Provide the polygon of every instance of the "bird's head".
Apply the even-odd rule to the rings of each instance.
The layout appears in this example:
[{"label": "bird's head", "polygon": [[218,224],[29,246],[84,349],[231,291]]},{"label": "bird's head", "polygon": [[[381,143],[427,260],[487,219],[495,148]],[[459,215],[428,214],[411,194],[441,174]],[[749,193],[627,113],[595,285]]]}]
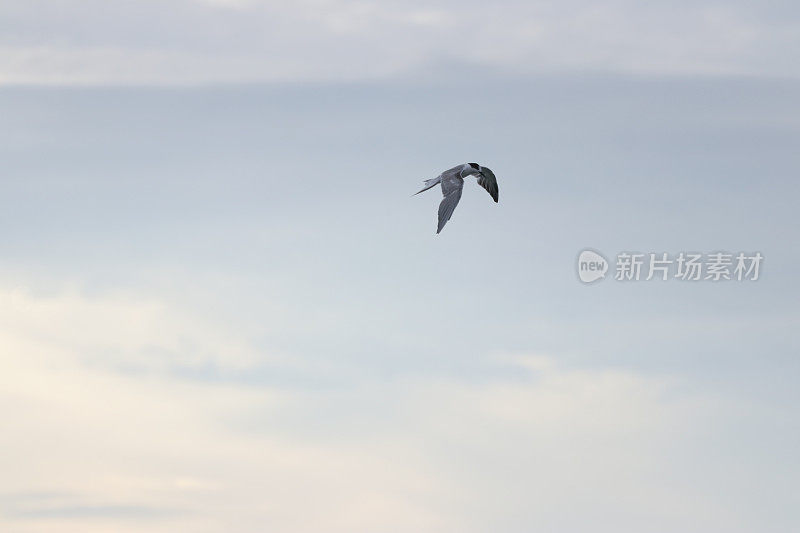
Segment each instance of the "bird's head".
[{"label": "bird's head", "polygon": [[487,167],[482,166],[476,163],[467,163],[465,166],[465,170],[462,175],[473,175],[482,176],[486,178],[494,180],[496,179],[494,173]]},{"label": "bird's head", "polygon": [[465,170],[462,175],[476,175],[481,174],[482,168],[479,164],[475,163],[467,163],[465,166]]}]

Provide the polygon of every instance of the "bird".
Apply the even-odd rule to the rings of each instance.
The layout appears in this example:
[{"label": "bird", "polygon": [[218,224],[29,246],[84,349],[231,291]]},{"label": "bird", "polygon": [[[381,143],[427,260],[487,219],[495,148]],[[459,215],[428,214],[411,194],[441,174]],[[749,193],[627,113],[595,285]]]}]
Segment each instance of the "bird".
[{"label": "bird", "polygon": [[445,171],[435,178],[424,180],[425,187],[413,195],[419,194],[441,183],[442,192],[444,197],[439,206],[438,213],[438,219],[437,234],[439,234],[452,215],[461,197],[465,177],[476,174],[478,184],[488,191],[496,204],[498,202],[499,192],[496,177],[488,167],[483,167],[476,163],[465,163]]}]

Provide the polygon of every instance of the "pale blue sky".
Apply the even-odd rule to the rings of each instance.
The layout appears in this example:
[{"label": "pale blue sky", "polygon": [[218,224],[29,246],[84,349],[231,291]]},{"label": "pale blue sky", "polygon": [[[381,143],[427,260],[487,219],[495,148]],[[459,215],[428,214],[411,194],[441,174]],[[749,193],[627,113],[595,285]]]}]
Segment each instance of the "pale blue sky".
[{"label": "pale blue sky", "polygon": [[[797,221],[800,82],[786,45],[799,39],[792,6],[694,3],[677,19],[675,3],[592,5],[509,4],[490,12],[477,5],[315,2],[291,8],[254,2],[175,2],[125,2],[113,13],[92,2],[67,2],[34,14],[33,3],[12,2],[0,8],[0,137],[0,227],[4,228],[0,268],[0,412],[6,421],[0,457],[0,526],[11,531],[582,531],[787,532],[800,526],[798,394]],[[604,252],[759,251],[766,257],[758,282],[579,283],[575,273],[576,254],[587,246]],[[447,229],[434,235],[438,192],[411,197],[424,179],[465,160],[491,166],[501,183],[499,205],[471,182]],[[662,31],[648,38],[641,21],[662,22]],[[583,27],[588,41],[576,44],[570,36]],[[491,40],[473,32],[482,19]]]}]

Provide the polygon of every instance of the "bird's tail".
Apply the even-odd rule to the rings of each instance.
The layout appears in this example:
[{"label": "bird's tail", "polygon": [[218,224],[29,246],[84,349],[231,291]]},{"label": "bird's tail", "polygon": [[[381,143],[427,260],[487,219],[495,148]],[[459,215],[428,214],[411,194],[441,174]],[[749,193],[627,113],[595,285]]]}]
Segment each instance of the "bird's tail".
[{"label": "bird's tail", "polygon": [[421,194],[420,193],[425,191],[433,187],[441,182],[441,176],[438,176],[438,177],[430,179],[424,180],[425,187],[413,195]]}]

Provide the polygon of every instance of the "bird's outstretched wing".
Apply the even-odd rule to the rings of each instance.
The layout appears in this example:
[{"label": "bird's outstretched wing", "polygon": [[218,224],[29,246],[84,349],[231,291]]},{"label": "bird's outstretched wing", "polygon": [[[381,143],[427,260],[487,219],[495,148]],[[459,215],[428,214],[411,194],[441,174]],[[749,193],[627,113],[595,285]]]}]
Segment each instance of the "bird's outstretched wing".
[{"label": "bird's outstretched wing", "polygon": [[437,234],[440,233],[443,227],[451,217],[460,200],[463,188],[464,180],[459,176],[455,174],[448,175],[443,172],[441,184],[442,190],[444,197],[440,204],[438,212],[438,221]]},{"label": "bird's outstretched wing", "polygon": [[440,204],[438,212],[438,221],[437,234],[439,234],[451,216],[460,200],[462,192],[462,189],[459,188],[444,197]]},{"label": "bird's outstretched wing", "polygon": [[486,167],[482,167],[481,172],[478,177],[478,184],[487,190],[496,203],[498,202],[499,192],[497,181],[493,172]]}]

